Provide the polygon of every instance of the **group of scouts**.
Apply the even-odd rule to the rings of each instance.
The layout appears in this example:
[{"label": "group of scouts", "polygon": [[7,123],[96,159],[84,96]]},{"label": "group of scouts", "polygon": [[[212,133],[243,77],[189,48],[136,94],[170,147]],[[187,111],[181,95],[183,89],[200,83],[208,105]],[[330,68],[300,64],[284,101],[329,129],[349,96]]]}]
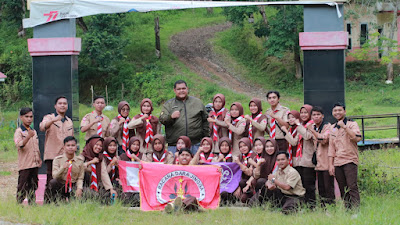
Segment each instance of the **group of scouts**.
[{"label": "group of scouts", "polygon": [[[122,100],[118,106],[118,115],[111,120],[102,113],[106,105],[103,97],[95,97],[93,101],[94,110],[83,117],[80,128],[85,134],[86,143],[81,155],[76,155],[77,141],[73,136],[73,121],[65,115],[68,108],[68,100],[63,95],[55,100],[55,112],[45,116],[39,126],[41,131],[45,132],[44,159],[47,169],[47,182],[45,192],[45,203],[76,197],[107,199],[118,196],[124,203],[137,206],[139,199],[138,194],[122,192],[118,172],[118,160],[152,162],[185,165],[200,165],[212,162],[236,162],[242,171],[242,177],[238,187],[233,193],[221,193],[221,204],[230,204],[238,202],[253,206],[269,201],[273,206],[282,207],[283,212],[293,212],[302,203],[312,208],[317,205],[316,190],[316,181],[321,206],[335,203],[334,180],[336,180],[346,207],[350,208],[359,206],[360,198],[357,183],[358,150],[357,143],[361,138],[358,124],[347,119],[345,106],[339,102],[333,106],[332,115],[338,122],[331,124],[324,121],[324,113],[321,107],[304,104],[298,111],[280,105],[280,94],[276,91],[270,91],[266,95],[270,107],[263,113],[261,99],[252,98],[248,104],[251,115],[244,115],[243,105],[237,101],[231,104],[228,111],[225,107],[225,97],[221,94],[216,94],[208,112],[199,99],[188,95],[188,88],[185,81],[177,81],[174,86],[175,97],[164,104],[160,117],[152,116],[153,108],[152,100],[146,98],[141,101],[140,107],[141,113],[130,119],[130,104]],[[30,127],[33,120],[32,108],[22,108],[20,112],[21,125],[16,131],[14,137],[19,159],[18,166],[19,172],[17,192],[17,200],[20,204],[27,196],[29,204],[36,202],[34,193],[38,184],[38,169],[42,164],[36,131]],[[161,133],[161,124],[165,125],[166,139]],[[190,206],[194,200],[187,200],[185,205]]]}]

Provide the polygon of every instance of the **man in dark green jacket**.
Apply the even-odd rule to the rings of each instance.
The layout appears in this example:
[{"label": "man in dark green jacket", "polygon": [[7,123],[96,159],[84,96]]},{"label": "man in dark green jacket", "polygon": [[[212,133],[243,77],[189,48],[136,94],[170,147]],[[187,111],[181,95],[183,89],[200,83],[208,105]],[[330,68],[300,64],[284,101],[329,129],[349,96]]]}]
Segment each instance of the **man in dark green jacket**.
[{"label": "man in dark green jacket", "polygon": [[188,136],[192,143],[192,153],[195,154],[200,144],[202,138],[209,135],[209,124],[207,120],[207,112],[201,100],[192,96],[188,96],[188,88],[186,82],[182,80],[177,80],[174,85],[174,90],[176,97],[171,99],[164,103],[160,117],[160,122],[165,125],[166,139],[168,146],[168,150],[175,153],[177,139],[181,136]]}]

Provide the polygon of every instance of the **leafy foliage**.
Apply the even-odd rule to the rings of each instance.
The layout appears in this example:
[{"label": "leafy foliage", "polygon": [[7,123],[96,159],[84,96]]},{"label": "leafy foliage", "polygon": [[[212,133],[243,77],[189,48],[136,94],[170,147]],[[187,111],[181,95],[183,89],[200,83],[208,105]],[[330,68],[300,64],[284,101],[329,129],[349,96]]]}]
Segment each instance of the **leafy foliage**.
[{"label": "leafy foliage", "polygon": [[277,14],[269,20],[268,34],[268,38],[265,44],[266,48],[266,55],[270,56],[283,57],[286,51],[295,51],[299,49],[298,33],[303,31],[303,6],[279,6]]}]

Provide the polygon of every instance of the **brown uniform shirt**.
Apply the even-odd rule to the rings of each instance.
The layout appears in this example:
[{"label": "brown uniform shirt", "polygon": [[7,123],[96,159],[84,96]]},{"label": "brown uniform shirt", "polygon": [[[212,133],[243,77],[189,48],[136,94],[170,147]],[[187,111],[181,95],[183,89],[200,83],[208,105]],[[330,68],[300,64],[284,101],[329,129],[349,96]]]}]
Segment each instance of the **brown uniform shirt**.
[{"label": "brown uniform shirt", "polygon": [[352,130],[356,135],[354,139],[351,139],[347,133],[342,127],[338,128],[336,123],[332,125],[332,128],[330,132],[329,148],[328,155],[330,157],[334,157],[334,166],[341,166],[349,163],[353,163],[358,165],[358,149],[357,142],[361,140],[361,135],[359,127],[357,122],[352,121],[348,121],[347,118],[344,121],[348,129]]},{"label": "brown uniform shirt", "polygon": [[[103,159],[101,163],[101,182],[105,189],[108,190],[113,189],[113,188],[109,175],[107,171],[107,166],[105,160]],[[84,166],[85,173],[86,172],[91,173],[92,169],[91,170],[91,165],[87,165],[86,167]],[[82,157],[84,160],[84,156],[80,155],[79,157]]]},{"label": "brown uniform shirt", "polygon": [[[83,127],[89,124],[96,119],[97,115],[95,112],[91,112],[91,113],[86,114],[83,118],[81,122],[81,126],[79,127]],[[102,113],[103,120],[101,121],[102,127],[102,136],[103,138],[109,136],[107,132],[108,132],[108,128],[110,123],[110,119],[106,116],[103,114]],[[96,123],[95,123],[86,131],[85,140],[87,140],[92,136],[97,134],[97,128],[98,124]]]},{"label": "brown uniform shirt", "polygon": [[55,118],[57,116],[53,113],[45,116],[40,124],[40,130],[46,130],[45,137],[45,142],[44,149],[45,147],[44,156],[44,160],[53,160],[57,156],[63,154],[64,149],[64,145],[63,140],[68,136],[73,136],[74,134],[73,123],[71,119],[66,116],[64,122],[60,121],[54,122],[47,130],[45,127],[47,123]]},{"label": "brown uniform shirt", "polygon": [[[83,189],[84,172],[85,172],[84,162],[84,158],[81,156],[76,156],[76,154],[72,160],[71,177],[72,183],[76,183],[78,189]],[[69,160],[65,154],[63,154],[54,158],[53,163],[53,168],[52,172],[53,178],[54,178],[63,183],[65,183],[66,182],[68,169],[64,167],[65,163],[69,161]]]},{"label": "brown uniform shirt", "polygon": [[222,121],[217,121],[217,125],[228,128],[228,137],[229,135],[229,130],[233,131],[232,132],[232,156],[238,156],[241,154],[239,148],[239,143],[240,139],[244,137],[246,132],[245,133],[246,123],[246,119],[244,118],[240,120],[234,125],[231,124],[227,125],[226,124],[226,123]]},{"label": "brown uniform shirt", "polygon": [[[135,132],[135,136],[140,140],[140,150],[138,150],[142,153],[152,153],[153,151],[151,142],[150,141],[147,148],[147,145],[143,146],[144,141],[142,137],[139,133],[140,132]],[[140,126],[143,125],[143,120],[140,118],[136,119],[133,119],[129,122],[128,127],[130,129],[135,129]],[[158,123],[156,131],[153,131],[153,135],[160,134],[161,134],[161,123]]]},{"label": "brown uniform shirt", "polygon": [[35,135],[29,139],[25,146],[22,146],[23,141],[28,134],[28,130],[22,125],[18,128],[17,128],[14,134],[14,142],[16,147],[18,151],[18,171],[31,168],[41,167],[42,162],[39,149],[37,132],[34,130],[35,131]]},{"label": "brown uniform shirt", "polygon": [[[279,110],[274,114],[276,115],[284,121],[286,122],[288,121],[287,116],[287,112],[291,110],[290,109],[286,107],[279,104],[278,104],[275,110]],[[279,128],[281,125],[277,126],[276,125],[275,134],[275,139],[284,139],[284,135],[280,128]],[[271,124],[271,119],[272,119],[268,114],[274,111],[270,108],[266,111],[265,115],[267,115],[269,127]],[[277,120],[276,123],[278,123]]]},{"label": "brown uniform shirt", "polygon": [[253,140],[254,140],[259,137],[264,137],[265,132],[267,125],[268,122],[267,119],[264,119],[259,122],[255,121],[251,122],[253,127],[257,128],[253,130],[255,130],[255,132],[253,134]]},{"label": "brown uniform shirt", "polygon": [[[313,137],[314,137],[312,133],[302,125],[298,125],[300,126],[297,126],[297,130],[298,134],[302,136],[303,140],[302,155],[302,157],[294,157],[293,160],[293,166],[295,167],[299,166],[304,167],[314,168],[315,166],[312,162],[312,158],[315,151],[316,150],[314,144]],[[296,151],[296,149],[293,150]]]},{"label": "brown uniform shirt", "polygon": [[284,169],[279,168],[278,172],[276,174],[275,179],[279,181],[289,185],[291,188],[290,190],[283,190],[282,188],[278,187],[282,192],[283,194],[300,196],[304,196],[305,192],[305,190],[303,187],[301,178],[298,172],[293,168],[289,165]]},{"label": "brown uniform shirt", "polygon": [[315,170],[320,171],[328,171],[329,163],[328,153],[329,145],[329,134],[331,127],[331,123],[326,123],[321,131],[322,132],[318,132],[318,136],[315,138],[314,136],[314,146],[315,144],[317,150],[316,154],[317,158],[317,164],[315,168]]}]

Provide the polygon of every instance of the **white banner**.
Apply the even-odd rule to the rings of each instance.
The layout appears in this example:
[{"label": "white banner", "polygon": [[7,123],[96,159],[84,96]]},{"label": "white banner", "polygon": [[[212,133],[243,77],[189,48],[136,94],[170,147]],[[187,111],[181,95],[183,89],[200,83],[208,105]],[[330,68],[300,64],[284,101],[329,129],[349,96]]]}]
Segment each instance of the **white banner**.
[{"label": "white banner", "polygon": [[107,14],[131,12],[144,12],[166,10],[170,10],[194,8],[217,7],[242,6],[261,5],[317,5],[326,4],[332,6],[336,6],[338,13],[338,17],[341,17],[337,4],[333,2],[303,1],[262,2],[256,2],[216,1],[174,1],[128,0],[53,0],[45,1],[41,0],[39,1],[32,1],[30,7],[30,18],[24,19],[23,24],[24,28],[34,27],[43,24],[63,19],[76,18],[93,15],[102,14]]}]

